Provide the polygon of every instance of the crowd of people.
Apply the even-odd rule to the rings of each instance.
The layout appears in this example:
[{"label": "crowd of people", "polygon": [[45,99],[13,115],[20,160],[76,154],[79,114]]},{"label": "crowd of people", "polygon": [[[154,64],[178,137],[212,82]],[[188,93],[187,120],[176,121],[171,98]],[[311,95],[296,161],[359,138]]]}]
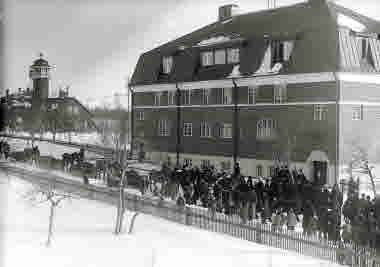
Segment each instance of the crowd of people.
[{"label": "crowd of people", "polygon": [[369,195],[361,194],[360,199],[358,194],[353,194],[349,195],[343,206],[343,213],[345,224],[343,228],[343,239],[345,243],[354,243],[375,248],[379,247],[380,243],[380,199],[371,198]]},{"label": "crowd of people", "polygon": [[[275,175],[269,178],[245,176],[241,175],[239,166],[237,163],[232,174],[216,170],[213,166],[200,168],[185,165],[181,168],[170,168],[164,164],[161,173],[152,174],[151,180],[154,185],[153,191],[158,195],[171,198],[181,205],[185,204],[192,205],[199,205],[209,209],[212,213],[219,212],[227,215],[238,214],[244,224],[253,219],[259,220],[263,223],[271,223],[273,231],[279,231],[283,229],[294,230],[297,224],[301,224],[305,235],[317,234],[321,238],[335,240],[340,239],[340,223],[339,216],[340,212],[338,208],[342,205],[342,195],[337,184],[332,188],[310,183],[301,169],[289,170],[286,164],[275,169]],[[143,193],[147,189],[142,189]]]}]

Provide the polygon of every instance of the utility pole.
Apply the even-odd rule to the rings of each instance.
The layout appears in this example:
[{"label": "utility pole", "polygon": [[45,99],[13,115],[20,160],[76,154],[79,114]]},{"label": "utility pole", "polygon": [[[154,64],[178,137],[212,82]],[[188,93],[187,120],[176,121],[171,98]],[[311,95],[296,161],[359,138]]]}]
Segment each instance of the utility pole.
[{"label": "utility pole", "polygon": [[233,89],[233,100],[234,106],[233,125],[233,165],[234,175],[236,175],[236,173],[235,173],[238,154],[239,152],[239,136],[240,136],[239,132],[239,128],[238,99],[238,88],[235,80],[233,78],[232,81],[234,86]]},{"label": "utility pole", "polygon": [[176,85],[176,96],[177,122],[177,134],[176,153],[176,165],[178,168],[180,164],[179,163],[180,161],[179,156],[180,152],[180,148],[181,142],[180,144],[181,138],[181,113],[180,115],[181,107],[180,108],[181,100],[181,93],[177,82]]}]

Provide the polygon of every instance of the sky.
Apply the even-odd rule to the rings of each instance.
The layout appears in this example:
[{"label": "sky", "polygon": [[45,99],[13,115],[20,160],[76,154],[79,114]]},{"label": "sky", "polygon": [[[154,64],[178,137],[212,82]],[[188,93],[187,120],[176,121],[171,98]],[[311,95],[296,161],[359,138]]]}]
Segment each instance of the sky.
[{"label": "sky", "polygon": [[[106,0],[4,0],[3,18],[4,30],[4,74],[3,89],[9,88],[13,89],[31,87],[28,77],[28,68],[41,52],[54,68],[52,72],[51,91],[56,91],[59,86],[70,85],[70,95],[75,96],[85,103],[104,101],[115,93],[126,93],[126,84],[128,79],[132,74],[138,59],[139,55],[169,41],[216,21],[219,6],[232,3],[238,4],[243,12],[257,11],[267,8],[267,0]],[[336,0],[337,3],[371,17],[380,20],[380,5],[378,0],[362,0],[359,5],[357,0]],[[297,0],[277,0],[277,6],[289,5],[303,1]]]}]

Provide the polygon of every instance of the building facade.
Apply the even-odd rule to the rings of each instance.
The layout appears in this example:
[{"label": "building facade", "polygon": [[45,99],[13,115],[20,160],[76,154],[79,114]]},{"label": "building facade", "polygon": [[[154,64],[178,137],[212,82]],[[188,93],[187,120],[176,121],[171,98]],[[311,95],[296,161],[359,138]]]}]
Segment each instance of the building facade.
[{"label": "building facade", "polygon": [[[237,13],[235,4],[220,7],[218,21],[141,55],[130,84],[133,92],[133,140],[142,144],[149,159],[165,161],[170,158],[173,163],[191,162],[195,165],[213,165],[219,168],[229,169],[235,162],[239,162],[243,174],[254,176],[272,176],[276,163],[289,164],[291,168],[302,168],[310,180],[331,185],[338,181],[344,165],[349,161],[352,141],[357,140],[376,140],[380,115],[380,43],[379,39],[380,23],[326,0],[311,0],[296,5],[250,13]],[[376,156],[377,145],[369,146],[373,151],[368,154]]]}]

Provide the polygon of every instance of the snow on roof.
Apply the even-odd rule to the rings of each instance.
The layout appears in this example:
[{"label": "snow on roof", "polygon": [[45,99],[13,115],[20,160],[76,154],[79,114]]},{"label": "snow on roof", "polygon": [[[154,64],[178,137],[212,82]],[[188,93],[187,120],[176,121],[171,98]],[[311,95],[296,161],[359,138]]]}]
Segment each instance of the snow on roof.
[{"label": "snow on roof", "polygon": [[338,17],[337,21],[340,26],[344,26],[349,28],[357,32],[363,32],[366,28],[366,26],[359,22],[347,16],[340,13],[338,13]]}]

